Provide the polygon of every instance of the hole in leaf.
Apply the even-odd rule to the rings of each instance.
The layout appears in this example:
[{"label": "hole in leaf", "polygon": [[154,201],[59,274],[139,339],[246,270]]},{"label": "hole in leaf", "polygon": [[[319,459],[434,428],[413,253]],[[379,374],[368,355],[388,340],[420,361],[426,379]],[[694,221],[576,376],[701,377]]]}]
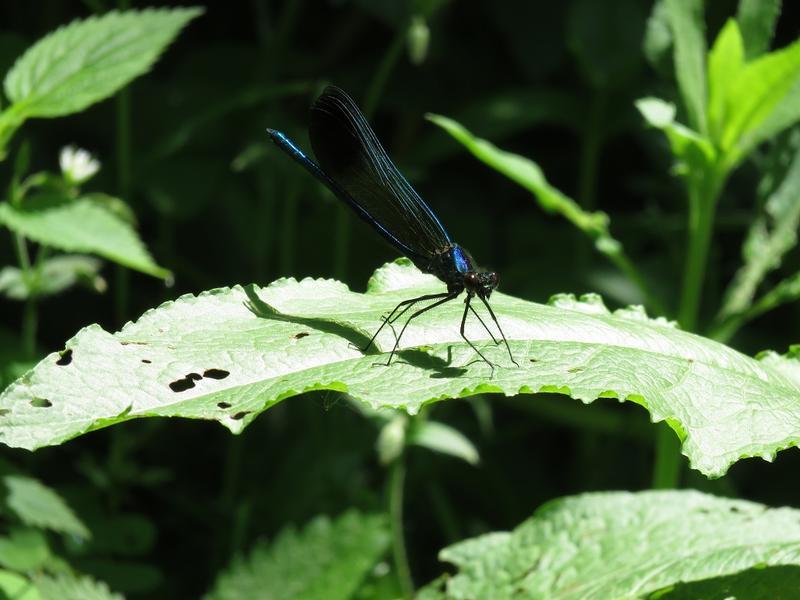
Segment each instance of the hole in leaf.
[{"label": "hole in leaf", "polygon": [[55,363],[60,366],[65,366],[69,365],[72,361],[72,356],[73,352],[72,349],[67,349],[59,354],[59,358]]},{"label": "hole in leaf", "polygon": [[147,364],[151,364],[152,362],[151,360],[147,359],[141,359],[141,362]]},{"label": "hole in leaf", "polygon": [[572,373],[576,373],[584,370],[586,368],[582,367],[575,367],[568,369],[568,372]]},{"label": "hole in leaf", "polygon": [[174,392],[179,393],[195,387],[194,381],[190,377],[187,377],[173,381],[169,385],[170,389]]},{"label": "hole in leaf", "polygon": [[42,408],[47,408],[52,406],[52,402],[47,399],[43,398],[33,398],[30,402],[31,406]]},{"label": "hole in leaf", "polygon": [[11,411],[10,409],[0,409],[0,417],[8,415]]},{"label": "hole in leaf", "polygon": [[292,335],[293,339],[301,339],[310,335],[308,332],[299,332],[293,336]]},{"label": "hole in leaf", "polygon": [[231,407],[231,404],[223,401],[224,402],[221,402],[217,403],[217,407],[221,409],[226,409]]},{"label": "hole in leaf", "polygon": [[202,379],[203,377],[202,375],[193,372],[186,375],[186,378],[191,380],[198,381]]},{"label": "hole in leaf", "polygon": [[232,419],[236,420],[240,420],[244,418],[244,417],[252,411],[241,411],[231,416]]},{"label": "hole in leaf", "polygon": [[529,361],[533,363],[539,362],[538,361],[538,359],[534,358],[530,358]]},{"label": "hole in leaf", "polygon": [[229,376],[229,371],[215,368],[204,370],[203,377],[219,380],[223,379]]}]

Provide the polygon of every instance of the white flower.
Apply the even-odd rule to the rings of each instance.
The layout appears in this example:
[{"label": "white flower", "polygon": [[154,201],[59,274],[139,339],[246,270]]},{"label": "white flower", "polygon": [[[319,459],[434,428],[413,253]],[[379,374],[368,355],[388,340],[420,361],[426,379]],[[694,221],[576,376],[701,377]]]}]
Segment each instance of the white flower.
[{"label": "white flower", "polygon": [[61,170],[68,181],[73,184],[80,184],[85,182],[98,172],[100,164],[88,151],[74,146],[65,146],[61,151],[59,157],[59,162]]}]

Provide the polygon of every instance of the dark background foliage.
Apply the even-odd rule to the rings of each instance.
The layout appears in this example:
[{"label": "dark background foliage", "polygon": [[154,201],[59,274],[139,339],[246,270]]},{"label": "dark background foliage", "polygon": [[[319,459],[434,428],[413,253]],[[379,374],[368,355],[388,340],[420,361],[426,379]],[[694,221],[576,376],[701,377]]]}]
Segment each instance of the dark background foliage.
[{"label": "dark background foliage", "polygon": [[[612,308],[643,299],[567,222],[542,212],[529,194],[478,163],[424,118],[426,111],[449,115],[500,146],[537,160],[552,183],[588,207],[608,212],[615,232],[669,308],[676,305],[685,246],[685,197],[680,181],[673,177],[662,135],[646,129],[632,102],[650,93],[677,99],[668,53],[653,65],[641,50],[651,2],[620,0],[418,2],[416,13],[429,10],[430,43],[423,63],[412,64],[404,44],[411,5],[398,0],[206,2],[206,14],[190,25],[150,74],[136,81],[123,99],[108,100],[75,117],[29,122],[15,141],[30,140],[34,169],[56,169],[58,148],[73,142],[99,155],[104,167],[90,187],[117,192],[134,206],[142,233],[159,263],[175,271],[174,288],[137,273],[121,279],[112,265],[104,269],[111,288],[104,296],[77,289],[42,304],[39,342],[43,352],[57,349],[81,327],[96,321],[112,331],[162,301],[219,286],[269,281],[282,276],[335,277],[362,291],[372,270],[397,254],[267,141],[265,127],[281,128],[306,146],[306,107],[328,81],[347,89],[370,114],[378,135],[457,240],[470,249],[480,263],[500,271],[502,291],[540,302],[557,292],[600,292]],[[129,535],[138,552],[90,550],[75,563],[135,597],[189,597],[202,593],[233,554],[290,523],[302,524],[318,513],[337,514],[349,507],[381,509],[385,476],[373,450],[378,429],[334,393],[292,399],[262,415],[241,437],[234,438],[216,424],[171,420],[133,422],[32,454],[6,450],[4,456],[65,493],[93,531],[113,530],[112,515],[134,515]],[[513,527],[549,498],[592,490],[647,488],[650,484],[655,429],[640,408],[605,401],[586,407],[561,396],[446,402],[433,408],[437,418],[459,427],[479,446],[483,461],[478,469],[419,448],[410,450],[406,518],[409,552],[416,581],[421,584],[442,572],[435,555],[443,545],[480,532]],[[728,186],[721,205],[703,302],[713,308],[738,263],[741,241],[752,216],[758,174],[745,166]],[[4,73],[26,46],[62,24],[114,6],[105,1],[0,3],[0,66]],[[741,462],[723,479],[711,483],[686,469],[682,484],[775,504],[796,504],[797,452],[786,452],[772,465],[756,460]],[[797,342],[798,309],[790,305],[746,327],[732,343],[748,353]],[[797,7],[787,1],[774,44],[781,47],[798,36]],[[707,17],[711,36],[735,10],[735,1],[709,2]],[[21,306],[2,300],[0,325],[11,332],[19,330]],[[0,244],[0,264],[14,263],[11,243]],[[797,270],[796,257],[783,267],[783,275]],[[7,182],[11,166],[4,162],[0,174]],[[127,111],[131,141],[123,141]]]}]

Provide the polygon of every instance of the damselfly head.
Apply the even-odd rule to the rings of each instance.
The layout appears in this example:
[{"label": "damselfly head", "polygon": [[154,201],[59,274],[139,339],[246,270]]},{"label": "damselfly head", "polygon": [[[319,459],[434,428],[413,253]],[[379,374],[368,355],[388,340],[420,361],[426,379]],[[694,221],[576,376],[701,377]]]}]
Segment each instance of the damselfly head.
[{"label": "damselfly head", "polygon": [[483,298],[488,299],[493,291],[498,285],[499,281],[497,273],[493,272],[485,272],[469,271],[464,276],[464,286],[467,291],[475,294]]}]

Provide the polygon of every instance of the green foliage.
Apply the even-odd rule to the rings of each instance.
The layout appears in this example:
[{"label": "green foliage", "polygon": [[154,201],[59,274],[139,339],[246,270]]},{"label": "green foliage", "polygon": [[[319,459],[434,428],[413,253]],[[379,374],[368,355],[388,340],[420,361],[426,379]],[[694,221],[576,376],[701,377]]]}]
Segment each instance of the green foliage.
[{"label": "green foliage", "polygon": [[54,491],[33,478],[16,475],[8,475],[2,479],[7,489],[6,504],[24,524],[31,526],[86,538],[90,536],[89,531],[59,495]]},{"label": "green foliage", "polygon": [[282,530],[271,543],[259,542],[246,557],[238,559],[218,577],[213,591],[206,596],[207,600],[237,600],[243,598],[268,598],[272,600],[346,600],[352,598],[362,583],[388,550],[389,534],[386,519],[379,515],[366,515],[350,511],[334,520],[319,516],[299,531],[292,527]]},{"label": "green foliage", "polygon": [[130,224],[91,197],[72,199],[57,196],[43,195],[26,199],[21,206],[15,207],[9,203],[0,203],[0,222],[9,229],[41,244],[67,252],[78,252],[93,253],[118,263],[151,275],[164,278],[169,276],[169,271],[157,266]]},{"label": "green foliage", "polygon": [[60,255],[44,259],[39,268],[28,274],[23,270],[16,267],[7,266],[0,269],[0,295],[13,300],[25,300],[38,297],[56,295],[79,284],[98,292],[104,291],[108,285],[99,273],[102,266],[102,262],[92,256],[72,255]]},{"label": "green foliage", "polygon": [[56,576],[43,576],[35,578],[35,583],[40,595],[41,600],[124,600],[123,596],[110,591],[106,584],[87,576],[77,576],[66,574],[60,574]]},{"label": "green foliage", "polygon": [[688,115],[690,127],[703,134],[707,132],[706,104],[708,94],[705,71],[705,60],[706,48],[703,15],[703,0],[664,0],[666,17],[671,29],[674,51],[675,72]]},{"label": "green foliage", "polygon": [[201,14],[201,9],[185,9],[112,12],[102,16],[74,22],[45,37],[25,53],[6,76],[4,83],[5,94],[13,104],[6,110],[20,121],[32,117],[57,117],[81,111],[91,105],[112,95],[132,80],[147,71],[163,51],[189,21]]},{"label": "green foliage", "polygon": [[[779,565],[797,565],[800,560],[800,529],[797,509],[771,509],[759,504],[715,497],[691,491],[631,493],[595,493],[561,499],[548,503],[512,532],[495,532],[464,541],[440,551],[440,559],[455,564],[458,573],[427,592],[430,598],[453,599],[482,598],[510,598],[580,600],[587,598],[716,598],[725,582],[704,585],[713,595],[700,594],[687,596],[677,592],[687,583],[743,573],[744,580],[753,575],[748,569]],[[774,589],[786,589],[780,581],[769,584]],[[737,595],[738,599],[763,596]]]},{"label": "green foliage", "polygon": [[[730,464],[746,456],[772,457],[776,451],[796,443],[797,359],[769,354],[756,361],[715,342],[677,330],[663,319],[649,320],[640,306],[609,313],[597,296],[554,298],[548,307],[498,294],[492,302],[521,368],[508,368],[504,347],[487,343],[488,334],[475,322],[466,331],[499,366],[493,370],[478,360],[457,331],[462,308],[452,303],[410,325],[403,336],[402,351],[389,369],[375,364],[386,359],[394,341],[390,330],[378,337],[379,355],[359,352],[381,317],[402,299],[438,290],[442,284],[402,261],[377,270],[366,294],[356,294],[334,280],[281,280],[264,289],[221,289],[167,303],[112,336],[95,325],[84,329],[60,353],[52,354],[0,396],[4,410],[0,430],[4,444],[32,449],[62,442],[83,433],[141,416],[178,416],[215,420],[238,433],[261,412],[287,398],[314,388],[338,390],[373,408],[401,408],[414,413],[431,401],[486,392],[518,393],[559,392],[587,402],[602,396],[634,401],[648,409],[654,421],[667,421],[679,434],[692,465],[709,476],[721,476]],[[748,413],[748,427],[741,427],[740,414]],[[706,415],[714,415],[714,427],[708,427]]]}]

